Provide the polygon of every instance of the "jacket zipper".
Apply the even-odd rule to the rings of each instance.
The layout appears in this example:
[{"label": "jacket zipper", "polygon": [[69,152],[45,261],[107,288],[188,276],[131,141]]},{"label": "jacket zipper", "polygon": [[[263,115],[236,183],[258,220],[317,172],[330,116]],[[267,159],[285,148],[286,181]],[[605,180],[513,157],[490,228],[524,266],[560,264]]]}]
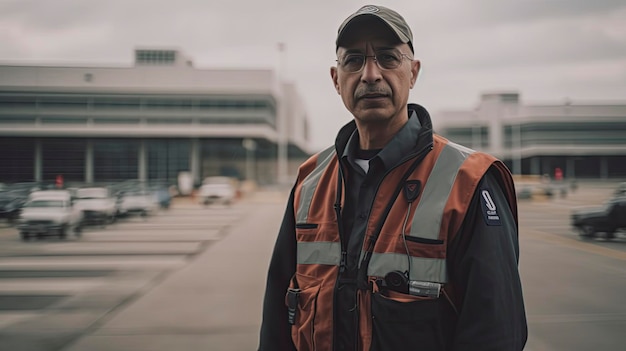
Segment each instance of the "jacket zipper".
[{"label": "jacket zipper", "polygon": [[[357,305],[355,313],[356,318],[355,323],[355,332],[354,339],[355,351],[359,351],[360,341],[359,335],[360,325],[360,318],[359,297],[358,292],[359,288],[359,284],[362,278],[360,273],[362,268],[361,265],[365,263],[369,264],[369,258],[379,235],[375,234],[377,236],[369,238],[366,251],[357,268],[357,286],[355,300],[357,301]],[[414,162],[415,166],[409,169],[410,173],[406,174],[403,179],[406,179],[410,175],[425,156],[433,147],[433,143],[431,142],[418,151],[414,156],[409,156],[399,162],[397,166],[387,170],[376,187],[375,195],[377,194],[381,184],[385,177],[391,172],[405,162],[409,161],[411,158],[415,158]],[[385,219],[402,187],[404,184],[399,184],[394,194],[396,194],[394,198],[390,200],[385,212],[377,226],[377,233],[382,229]],[[376,197],[373,198],[370,208],[373,206]],[[363,245],[361,245],[361,252],[363,249]],[[369,221],[370,212],[367,220]]]}]

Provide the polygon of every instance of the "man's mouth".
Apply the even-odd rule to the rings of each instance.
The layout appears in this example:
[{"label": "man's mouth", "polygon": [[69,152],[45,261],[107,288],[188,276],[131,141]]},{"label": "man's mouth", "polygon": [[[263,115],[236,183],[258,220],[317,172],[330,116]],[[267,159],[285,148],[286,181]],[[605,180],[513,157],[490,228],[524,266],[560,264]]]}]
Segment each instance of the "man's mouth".
[{"label": "man's mouth", "polygon": [[384,98],[388,96],[385,94],[366,94],[359,97],[362,99],[369,99]]}]

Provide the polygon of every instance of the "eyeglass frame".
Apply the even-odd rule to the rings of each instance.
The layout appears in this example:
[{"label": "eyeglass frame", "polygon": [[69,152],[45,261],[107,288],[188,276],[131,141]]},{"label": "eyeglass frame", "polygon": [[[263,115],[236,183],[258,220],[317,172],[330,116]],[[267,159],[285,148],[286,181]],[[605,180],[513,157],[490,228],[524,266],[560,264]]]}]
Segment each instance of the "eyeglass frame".
[{"label": "eyeglass frame", "polygon": [[[335,60],[337,62],[337,66],[347,73],[358,73],[362,72],[367,62],[367,58],[372,58],[376,64],[377,67],[381,70],[387,71],[392,70],[399,68],[402,64],[402,59],[406,58],[411,61],[415,60],[410,55],[402,52],[398,50],[382,50],[372,55],[367,55],[360,53],[349,53],[342,56],[342,57]],[[386,54],[393,53],[400,55],[400,59],[399,63],[397,67],[389,68],[382,67],[379,61],[377,56],[383,54],[388,53]],[[361,66],[358,70],[352,71],[346,70],[341,62],[348,56],[352,56],[351,55],[363,57],[363,62]]]}]

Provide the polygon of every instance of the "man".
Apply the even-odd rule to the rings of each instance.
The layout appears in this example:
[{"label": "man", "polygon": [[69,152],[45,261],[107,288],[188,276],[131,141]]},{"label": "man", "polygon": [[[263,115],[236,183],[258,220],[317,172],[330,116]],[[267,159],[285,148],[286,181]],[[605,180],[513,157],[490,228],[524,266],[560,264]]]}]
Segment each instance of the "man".
[{"label": "man", "polygon": [[412,33],[404,19],[395,11],[379,6],[365,6],[347,18],[340,27],[336,41],[337,65],[330,72],[336,90],[355,119],[340,130],[334,146],[313,156],[300,167],[297,180],[291,194],[269,268],[260,339],[260,350],[455,350],[522,350],[528,336],[518,268],[517,207],[512,179],[506,167],[493,157],[457,145],[433,133],[429,115],[420,105],[407,104],[409,91],[415,84],[421,63],[413,57]]}]

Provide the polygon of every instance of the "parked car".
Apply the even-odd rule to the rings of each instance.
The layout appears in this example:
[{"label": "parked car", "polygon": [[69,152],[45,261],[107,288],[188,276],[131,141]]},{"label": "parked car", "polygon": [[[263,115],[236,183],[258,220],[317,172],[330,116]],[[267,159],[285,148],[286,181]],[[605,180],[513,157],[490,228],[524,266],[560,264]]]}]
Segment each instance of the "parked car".
[{"label": "parked car", "polygon": [[225,176],[214,176],[205,178],[198,192],[198,198],[200,203],[207,205],[214,203],[218,203],[230,205],[234,199],[236,194],[236,188],[233,179]]},{"label": "parked car", "polygon": [[76,190],[75,206],[82,211],[83,217],[83,224],[94,224],[105,225],[115,221],[117,209],[116,208],[116,199],[110,195],[110,193],[108,189],[104,187],[90,187],[88,188],[80,188]]},{"label": "parked car", "polygon": [[161,209],[169,209],[171,204],[171,200],[172,196],[171,196],[169,188],[164,184],[154,184],[150,186],[150,188],[152,193],[155,198],[155,200]]},{"label": "parked car", "polygon": [[614,191],[613,195],[616,196],[626,196],[626,182],[621,182],[623,183],[619,183],[617,187]]},{"label": "parked car", "polygon": [[568,193],[568,184],[564,182],[554,182],[543,179],[541,181],[527,180],[519,180],[515,182],[516,193],[519,200],[530,199],[545,199],[552,198],[558,195],[561,197],[566,197]]},{"label": "parked car", "polygon": [[22,210],[17,227],[23,240],[27,240],[32,236],[40,237],[50,235],[57,235],[62,239],[66,237],[68,233],[73,232],[76,236],[80,236],[81,230],[82,214],[80,210],[73,205],[73,200],[70,193],[65,190],[50,190],[46,191],[36,191],[30,194],[29,199],[25,204]]},{"label": "parked car", "polygon": [[610,239],[615,237],[615,233],[619,230],[626,229],[626,196],[618,196],[610,199],[602,206],[592,208],[575,210],[571,216],[572,225],[578,230],[579,234],[582,238],[591,238],[596,237],[598,233],[605,233],[605,236]]},{"label": "parked car", "polygon": [[153,193],[144,189],[131,189],[122,191],[118,194],[117,205],[117,216],[126,216],[136,214],[143,216],[148,216],[156,211],[158,205]]},{"label": "parked car", "polygon": [[0,191],[0,218],[5,219],[11,224],[15,222],[19,217],[23,206],[28,198],[28,194],[24,192],[16,191],[6,191]]}]

